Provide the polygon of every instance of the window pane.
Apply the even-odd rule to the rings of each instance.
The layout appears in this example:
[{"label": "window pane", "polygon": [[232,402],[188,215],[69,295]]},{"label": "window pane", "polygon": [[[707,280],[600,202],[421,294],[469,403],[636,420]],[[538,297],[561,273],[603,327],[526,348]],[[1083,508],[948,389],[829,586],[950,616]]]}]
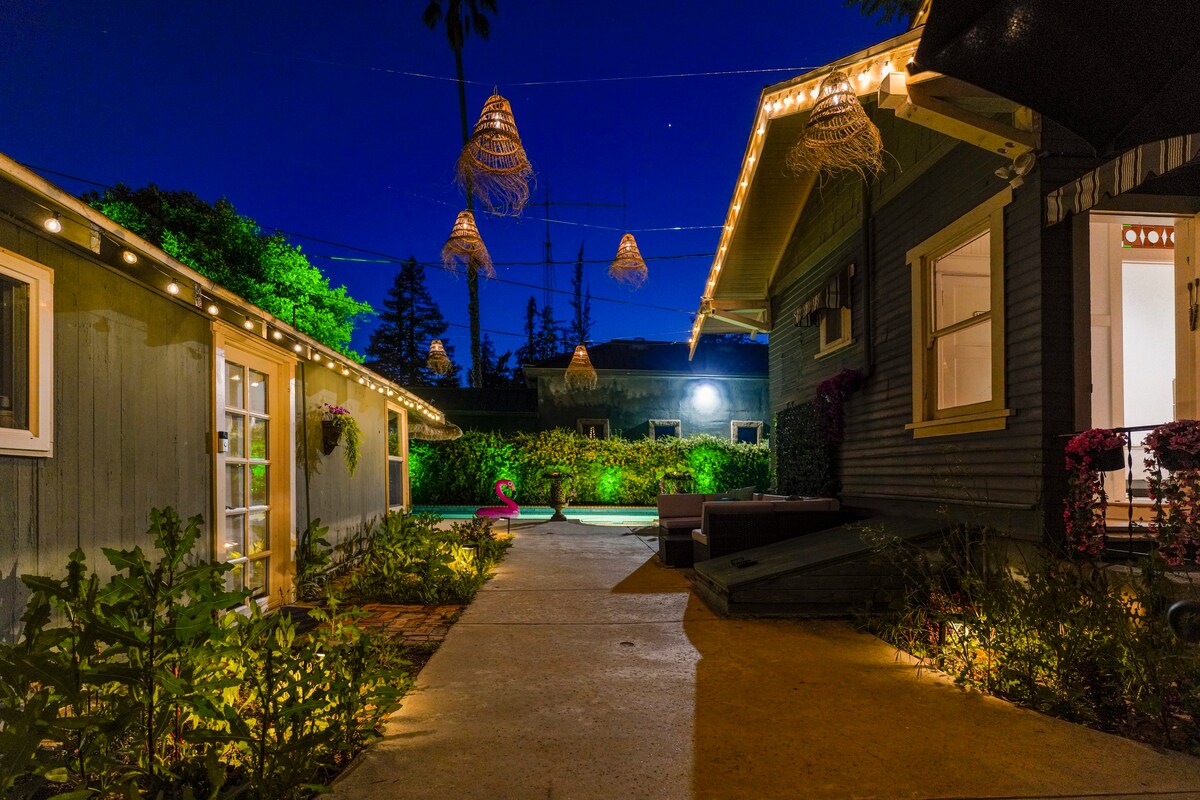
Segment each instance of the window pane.
[{"label": "window pane", "polygon": [[255,459],[268,459],[268,421],[264,419],[250,418],[249,457]]},{"label": "window pane", "polygon": [[744,444],[757,444],[759,430],[758,426],[738,426],[737,431],[737,442]]},{"label": "window pane", "polygon": [[248,371],[249,377],[249,410],[263,414],[267,414],[267,400],[268,376],[252,369]]},{"label": "window pane", "polygon": [[246,555],[253,556],[269,549],[268,540],[267,511],[260,511],[247,514],[248,532],[247,540],[249,549]]},{"label": "window pane", "polygon": [[235,458],[244,458],[244,429],[245,419],[242,415],[226,413],[226,428],[229,435],[228,444],[228,457]]},{"label": "window pane", "polygon": [[246,553],[244,542],[244,524],[245,520],[243,514],[230,514],[225,516],[225,537],[222,548],[221,560],[230,560],[243,557]]},{"label": "window pane", "polygon": [[226,361],[226,405],[235,408],[245,408],[244,398],[245,368],[233,362]]},{"label": "window pane", "polygon": [[988,401],[992,399],[991,326],[989,319],[937,339],[936,348],[937,368],[938,410]]},{"label": "window pane", "polygon": [[668,437],[677,437],[679,433],[678,425],[674,423],[667,423],[665,424],[655,424],[653,438],[658,439]]},{"label": "window pane", "polygon": [[250,491],[250,506],[264,506],[268,504],[268,466],[260,464],[250,465],[251,480]]},{"label": "window pane", "polygon": [[264,558],[250,561],[246,565],[246,588],[251,590],[255,596],[267,595],[268,589],[267,575],[269,558]]},{"label": "window pane", "polygon": [[398,457],[402,455],[400,439],[400,417],[398,412],[389,410],[388,413],[388,456]]},{"label": "window pane", "polygon": [[29,285],[0,274],[0,428],[29,429],[28,397],[29,385]]},{"label": "window pane", "polygon": [[394,507],[404,504],[403,489],[403,459],[389,458],[388,465],[388,490],[389,506]]},{"label": "window pane", "polygon": [[233,565],[231,570],[225,573],[225,589],[228,591],[239,591],[243,588],[243,577],[245,569],[245,563],[241,562]]},{"label": "window pane", "polygon": [[226,508],[245,508],[245,466],[241,464],[226,464]]},{"label": "window pane", "polygon": [[842,337],[842,323],[843,315],[841,309],[829,309],[824,312],[823,317],[823,343],[827,344],[839,341]]},{"label": "window pane", "polygon": [[934,329],[939,330],[959,322],[990,311],[990,231],[985,231],[970,241],[935,260],[933,273],[934,289]]}]

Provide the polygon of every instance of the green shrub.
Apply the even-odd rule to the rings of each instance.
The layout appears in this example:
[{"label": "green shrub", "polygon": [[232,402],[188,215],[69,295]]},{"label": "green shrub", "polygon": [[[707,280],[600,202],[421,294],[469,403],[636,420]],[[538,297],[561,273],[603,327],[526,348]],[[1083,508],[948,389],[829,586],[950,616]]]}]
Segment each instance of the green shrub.
[{"label": "green shrub", "polygon": [[[170,508],[151,512],[151,533],[161,557],[152,562],[141,549],[103,551],[116,573],[105,585],[87,571],[82,550],[72,553],[65,578],[22,576],[32,592],[19,642],[0,645],[0,794],[16,797],[99,796],[289,798],[307,796],[359,750],[408,685],[408,677],[381,662],[376,641],[357,628],[353,612],[317,612],[327,624],[300,638],[286,615],[262,616],[245,592],[224,590],[229,565],[196,561],[190,557],[201,530],[199,517],[184,522]],[[55,612],[67,623],[56,628],[49,625]]]},{"label": "green shrub", "polygon": [[454,504],[495,504],[494,482],[504,478],[515,481],[517,501],[523,505],[547,505],[550,487],[542,474],[555,470],[574,474],[575,504],[630,505],[653,505],[659,492],[659,482],[665,472],[690,471],[696,477],[696,491],[715,492],[750,486],[765,491],[769,482],[769,462],[767,445],[733,444],[713,436],[630,440],[619,438],[596,440],[560,429],[535,433],[521,433],[505,436],[493,433],[466,432],[459,440],[444,442],[410,442],[410,474],[414,502],[419,505]]},{"label": "green shrub", "polygon": [[426,515],[407,515],[388,513],[372,536],[360,567],[351,577],[348,596],[356,602],[443,604],[466,604],[490,577],[492,569],[502,556],[511,540],[493,535],[491,519],[474,519],[452,523],[449,530],[438,530],[439,517]]}]

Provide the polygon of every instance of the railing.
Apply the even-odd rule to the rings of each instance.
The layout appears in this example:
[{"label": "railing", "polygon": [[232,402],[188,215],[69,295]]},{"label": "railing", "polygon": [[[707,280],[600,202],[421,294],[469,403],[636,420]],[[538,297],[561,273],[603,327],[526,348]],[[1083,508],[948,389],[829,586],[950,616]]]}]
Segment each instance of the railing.
[{"label": "railing", "polygon": [[[1145,485],[1147,472],[1144,466],[1144,458],[1145,448],[1141,445],[1145,437],[1136,434],[1145,434],[1155,429],[1157,425],[1118,427],[1109,429],[1126,434],[1126,444],[1124,448],[1124,465],[1120,471],[1124,471],[1123,501],[1126,505],[1126,529],[1125,554],[1132,556],[1145,552],[1137,549],[1139,544],[1145,545],[1149,527],[1135,518],[1135,508],[1139,499],[1148,499],[1148,494],[1139,492]],[[1114,540],[1114,532],[1110,529],[1108,535],[1108,543],[1106,550],[1110,553],[1122,553],[1122,548]],[[1106,472],[1103,500],[1107,502],[1113,501],[1113,497],[1108,494],[1109,475],[1119,470],[1112,470]],[[1068,439],[1077,434],[1067,434],[1061,438]],[[1111,518],[1106,512],[1106,521]]]}]

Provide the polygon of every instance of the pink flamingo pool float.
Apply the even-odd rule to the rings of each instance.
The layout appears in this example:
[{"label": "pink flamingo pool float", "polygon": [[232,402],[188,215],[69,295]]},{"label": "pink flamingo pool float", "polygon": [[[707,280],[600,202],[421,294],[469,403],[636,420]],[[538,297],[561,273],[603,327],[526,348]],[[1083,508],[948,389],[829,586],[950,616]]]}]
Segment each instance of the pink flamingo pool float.
[{"label": "pink flamingo pool float", "polygon": [[502,491],[505,486],[511,492],[515,490],[514,482],[506,478],[495,482],[494,491],[504,505],[499,507],[491,506],[478,508],[475,512],[476,517],[504,519],[510,524],[512,519],[520,516],[520,507]]}]

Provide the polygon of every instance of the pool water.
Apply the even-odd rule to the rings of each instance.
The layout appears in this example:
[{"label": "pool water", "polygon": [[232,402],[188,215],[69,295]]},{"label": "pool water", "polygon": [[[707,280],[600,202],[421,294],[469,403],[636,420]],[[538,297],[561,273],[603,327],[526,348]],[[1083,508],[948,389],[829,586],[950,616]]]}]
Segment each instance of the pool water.
[{"label": "pool water", "polygon": [[[641,526],[653,524],[657,518],[657,509],[653,507],[568,507],[562,511],[569,520],[598,525]],[[465,519],[473,517],[477,506],[415,506],[413,512],[435,514],[445,519]],[[522,506],[519,519],[523,521],[547,521],[553,514],[553,509],[549,507],[531,506]]]}]

